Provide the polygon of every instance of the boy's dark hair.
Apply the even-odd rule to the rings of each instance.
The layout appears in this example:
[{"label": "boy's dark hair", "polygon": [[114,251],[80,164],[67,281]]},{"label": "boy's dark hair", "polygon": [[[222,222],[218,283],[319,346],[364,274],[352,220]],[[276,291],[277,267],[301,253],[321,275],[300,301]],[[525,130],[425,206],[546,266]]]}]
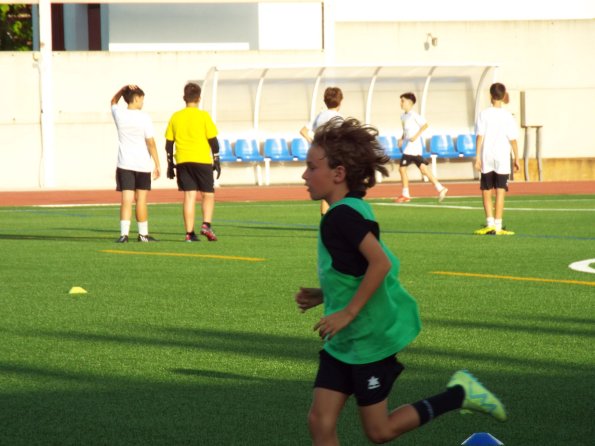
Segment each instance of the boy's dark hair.
[{"label": "boy's dark hair", "polygon": [[133,102],[135,96],[144,97],[145,95],[144,91],[139,87],[137,87],[133,89],[128,86],[124,91],[122,94],[122,96],[124,100],[127,104],[129,104]]},{"label": "boy's dark hair", "polygon": [[348,189],[353,192],[361,192],[365,194],[366,190],[376,185],[376,170],[386,177],[389,173],[385,166],[390,160],[381,147],[378,141],[378,130],[371,126],[361,124],[356,118],[348,118],[344,120],[339,117],[335,117],[316,130],[312,144],[319,147],[324,151],[330,168],[335,168],[341,165],[345,167]]},{"label": "boy's dark hair", "polygon": [[416,96],[411,92],[406,92],[401,95],[400,98],[404,98],[412,101],[413,104],[417,103],[416,102]]},{"label": "boy's dark hair", "polygon": [[201,94],[201,88],[197,83],[190,82],[185,85],[184,90],[184,96],[183,98],[186,103],[192,102],[198,102],[200,98]]},{"label": "boy's dark hair", "polygon": [[506,88],[504,84],[500,83],[495,83],[491,85],[490,90],[491,99],[500,101],[503,100],[506,94]]},{"label": "boy's dark hair", "polygon": [[327,87],[324,93],[324,102],[327,108],[336,108],[341,105],[343,98],[343,94],[341,89],[337,87]]}]

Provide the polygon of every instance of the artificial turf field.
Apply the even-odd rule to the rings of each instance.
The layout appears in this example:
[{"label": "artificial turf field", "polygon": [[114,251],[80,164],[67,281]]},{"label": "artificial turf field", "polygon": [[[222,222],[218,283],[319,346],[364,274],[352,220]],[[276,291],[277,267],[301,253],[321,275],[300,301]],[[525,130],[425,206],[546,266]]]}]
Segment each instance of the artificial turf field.
[{"label": "artificial turf field", "polygon": [[[309,445],[306,419],[321,341],[311,329],[321,314],[319,308],[300,315],[292,298],[299,286],[316,286],[317,203],[297,201],[262,203],[218,203],[214,223],[220,242],[184,243],[180,204],[150,205],[150,231],[160,243],[118,245],[118,206],[0,208],[0,445]],[[591,445],[595,436],[593,425],[595,377],[595,274],[570,270],[570,263],[595,258],[595,195],[508,196],[505,223],[517,236],[471,236],[484,220],[479,198],[449,198],[440,207],[431,199],[418,199],[410,205],[394,205],[386,200],[370,200],[381,227],[381,236],[401,261],[401,282],[418,301],[424,326],[419,338],[398,357],[407,366],[391,393],[392,407],[441,392],[453,371],[467,367],[505,402],[510,418],[504,425],[482,415],[448,414],[394,442],[401,445],[459,445],[473,432],[489,432],[506,445]],[[350,400],[339,424],[342,445],[368,445],[360,427],[356,407]],[[88,294],[69,295],[72,286],[84,287]]]}]

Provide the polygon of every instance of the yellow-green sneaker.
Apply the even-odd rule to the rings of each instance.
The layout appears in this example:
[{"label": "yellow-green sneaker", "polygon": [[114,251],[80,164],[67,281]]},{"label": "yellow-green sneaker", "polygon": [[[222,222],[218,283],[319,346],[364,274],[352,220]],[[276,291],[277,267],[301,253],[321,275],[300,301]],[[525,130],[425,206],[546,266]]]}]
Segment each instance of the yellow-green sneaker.
[{"label": "yellow-green sneaker", "polygon": [[516,234],[512,231],[506,230],[505,228],[501,228],[503,229],[497,230],[495,231],[495,235],[513,235]]},{"label": "yellow-green sneaker", "polygon": [[463,401],[462,408],[467,410],[484,413],[490,415],[500,422],[506,421],[507,417],[504,406],[499,399],[479,382],[475,377],[465,370],[458,370],[451,378],[446,388],[450,388],[459,385],[464,389],[465,397]]},{"label": "yellow-green sneaker", "polygon": [[474,232],[475,235],[491,235],[496,233],[496,231],[495,227],[491,226],[485,226],[475,231]]}]

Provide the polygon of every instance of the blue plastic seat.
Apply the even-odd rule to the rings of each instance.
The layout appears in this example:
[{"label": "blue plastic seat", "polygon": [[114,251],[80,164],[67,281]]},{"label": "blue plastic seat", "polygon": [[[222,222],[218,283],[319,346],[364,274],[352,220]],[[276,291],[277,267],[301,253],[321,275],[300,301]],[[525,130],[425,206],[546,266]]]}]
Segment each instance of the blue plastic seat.
[{"label": "blue plastic seat", "polygon": [[238,139],[235,144],[235,154],[238,159],[243,162],[260,162],[264,161],[264,157],[259,153],[259,149],[256,140]]},{"label": "blue plastic seat", "polygon": [[384,150],[387,156],[392,159],[401,159],[402,155],[401,151],[398,146],[398,142],[395,137],[391,137],[380,135],[378,139],[381,146]]},{"label": "blue plastic seat", "polygon": [[309,148],[309,146],[306,140],[300,137],[297,137],[292,140],[290,145],[291,155],[301,161],[305,161],[307,157],[307,153]]},{"label": "blue plastic seat", "polygon": [[219,149],[220,147],[219,153],[221,162],[234,162],[238,160],[233,153],[231,142],[227,139],[219,139]]},{"label": "blue plastic seat", "polygon": [[287,161],[293,161],[293,158],[290,153],[285,139],[276,139],[270,138],[265,140],[264,145],[264,157],[269,159],[272,161],[282,162]]},{"label": "blue plastic seat", "polygon": [[459,153],[455,149],[452,137],[449,135],[433,135],[430,141],[430,153],[437,156],[439,158],[455,158],[459,157]]},{"label": "blue plastic seat", "polygon": [[464,134],[462,135],[458,135],[456,142],[456,146],[457,152],[461,155],[465,157],[476,157],[476,142],[475,135]]}]

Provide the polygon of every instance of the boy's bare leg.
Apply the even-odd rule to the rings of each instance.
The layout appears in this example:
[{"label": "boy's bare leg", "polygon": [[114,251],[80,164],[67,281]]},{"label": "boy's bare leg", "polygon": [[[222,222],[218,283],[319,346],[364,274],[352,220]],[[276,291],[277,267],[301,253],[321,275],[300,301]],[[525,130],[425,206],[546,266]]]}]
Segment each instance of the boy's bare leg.
[{"label": "boy's bare leg", "polygon": [[438,189],[438,185],[439,185],[438,181],[434,175],[432,174],[431,170],[429,170],[425,164],[421,164],[419,168],[422,174],[427,177],[430,182]]},{"label": "boy's bare leg", "polygon": [[419,427],[420,423],[419,415],[415,408],[411,405],[404,405],[388,413],[388,400],[381,401],[383,402],[368,406],[363,406],[359,408],[360,416],[367,437],[374,443],[384,443],[396,438],[407,432]]},{"label": "boy's bare leg", "polygon": [[483,190],[482,193],[484,210],[485,212],[486,219],[495,217],[494,216],[493,212],[492,197],[492,190]]},{"label": "boy's bare leg", "polygon": [[184,191],[183,212],[184,223],[186,232],[190,232],[194,230],[195,211],[195,207],[197,191]]},{"label": "boy's bare leg", "polygon": [[408,176],[407,173],[407,166],[401,166],[399,167],[399,171],[402,181],[402,185],[403,189],[407,189],[409,186]]},{"label": "boy's bare leg", "polygon": [[495,212],[495,219],[498,220],[502,220],[503,218],[504,206],[506,190],[502,188],[498,188],[496,189]]},{"label": "boy's bare leg", "polygon": [[131,220],[132,212],[132,206],[135,196],[135,191],[131,190],[122,190],[121,202],[120,215],[120,220],[129,221]]},{"label": "boy's bare leg", "polygon": [[148,220],[148,208],[147,204],[148,190],[135,190],[136,206],[136,210],[135,208],[137,222],[144,222]]},{"label": "boy's bare leg", "polygon": [[201,192],[202,200],[201,207],[202,205],[202,211],[203,221],[206,222],[211,223],[212,221],[214,210],[215,201],[215,197],[214,193]]},{"label": "boy's bare leg", "polygon": [[338,446],[339,442],[337,434],[337,423],[340,413],[348,398],[348,395],[332,390],[321,388],[315,388],[312,405],[308,417],[308,423],[312,440],[314,446]]}]

